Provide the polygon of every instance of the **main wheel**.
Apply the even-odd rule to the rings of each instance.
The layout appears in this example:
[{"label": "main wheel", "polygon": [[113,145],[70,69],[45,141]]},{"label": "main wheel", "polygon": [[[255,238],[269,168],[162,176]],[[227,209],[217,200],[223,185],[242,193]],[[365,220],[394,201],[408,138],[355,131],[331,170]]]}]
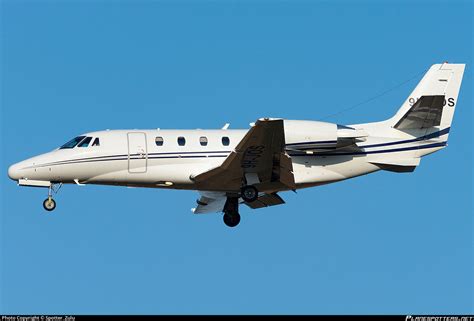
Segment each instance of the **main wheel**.
[{"label": "main wheel", "polygon": [[234,227],[238,225],[240,221],[240,214],[238,213],[225,213],[223,217],[224,222],[226,225],[230,227]]},{"label": "main wheel", "polygon": [[253,186],[248,185],[241,188],[241,195],[242,199],[246,202],[254,202],[258,197],[258,190]]},{"label": "main wheel", "polygon": [[56,203],[52,198],[48,198],[43,202],[43,206],[45,210],[49,211],[53,211],[56,207]]}]

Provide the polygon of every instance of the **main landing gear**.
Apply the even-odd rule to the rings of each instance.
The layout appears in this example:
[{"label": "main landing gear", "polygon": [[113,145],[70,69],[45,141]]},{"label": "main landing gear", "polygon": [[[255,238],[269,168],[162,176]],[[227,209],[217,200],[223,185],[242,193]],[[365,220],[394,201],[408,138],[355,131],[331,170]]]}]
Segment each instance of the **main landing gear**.
[{"label": "main landing gear", "polygon": [[58,183],[60,184],[51,184],[48,189],[48,197],[43,203],[43,207],[45,210],[49,212],[52,211],[56,208],[56,203],[54,199],[52,197],[52,192],[57,193],[62,186],[62,183]]},{"label": "main landing gear", "polygon": [[[239,204],[239,196],[228,196],[224,208],[224,213],[223,220],[226,225],[230,227],[236,227],[240,222],[241,217],[238,210]],[[258,190],[254,186],[250,185],[246,185],[241,188],[240,196],[245,202],[250,203],[256,201],[258,198]]]},{"label": "main landing gear", "polygon": [[254,186],[250,185],[246,185],[241,188],[241,195],[242,199],[246,202],[253,202],[258,199],[258,191]]},{"label": "main landing gear", "polygon": [[234,227],[238,225],[240,221],[240,215],[238,211],[238,197],[228,197],[226,203],[224,207],[224,214],[223,219],[225,224],[229,227]]},{"label": "main landing gear", "polygon": [[233,227],[237,226],[240,222],[240,220],[241,218],[239,213],[237,212],[225,212],[223,218],[224,223],[229,227]]}]

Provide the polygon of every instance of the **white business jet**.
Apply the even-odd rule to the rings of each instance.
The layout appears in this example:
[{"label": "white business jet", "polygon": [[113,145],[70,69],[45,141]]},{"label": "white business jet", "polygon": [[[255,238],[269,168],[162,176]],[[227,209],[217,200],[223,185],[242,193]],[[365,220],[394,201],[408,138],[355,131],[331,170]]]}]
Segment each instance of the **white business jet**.
[{"label": "white business jet", "polygon": [[411,172],[419,165],[421,157],[437,151],[446,146],[465,66],[461,64],[442,63],[433,65],[393,117],[385,121],[345,126],[327,122],[263,118],[256,121],[249,130],[229,130],[227,124],[221,130],[111,130],[86,133],[76,137],[53,151],[13,164],[8,170],[9,177],[20,185],[48,188],[48,197],[42,204],[47,211],[55,210],[56,204],[51,194],[64,184],[88,185],[93,184],[173,189],[196,190],[201,194],[193,211],[196,214],[222,212],[226,226],[234,227],[240,222],[239,205],[244,204],[254,209],[282,204],[283,200],[277,193],[336,182],[381,170],[397,172]]}]

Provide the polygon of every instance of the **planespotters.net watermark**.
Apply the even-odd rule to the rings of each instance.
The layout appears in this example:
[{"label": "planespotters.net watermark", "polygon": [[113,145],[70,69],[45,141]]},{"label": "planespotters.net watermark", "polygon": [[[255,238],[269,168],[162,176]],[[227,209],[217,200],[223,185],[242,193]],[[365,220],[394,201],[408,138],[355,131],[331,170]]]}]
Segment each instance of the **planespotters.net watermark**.
[{"label": "planespotters.net watermark", "polygon": [[474,317],[472,316],[415,316],[407,315],[405,319],[405,321],[474,321]]},{"label": "planespotters.net watermark", "polygon": [[30,316],[3,316],[1,317],[1,321],[75,321],[75,317],[73,316],[60,316],[36,315],[32,315]]}]

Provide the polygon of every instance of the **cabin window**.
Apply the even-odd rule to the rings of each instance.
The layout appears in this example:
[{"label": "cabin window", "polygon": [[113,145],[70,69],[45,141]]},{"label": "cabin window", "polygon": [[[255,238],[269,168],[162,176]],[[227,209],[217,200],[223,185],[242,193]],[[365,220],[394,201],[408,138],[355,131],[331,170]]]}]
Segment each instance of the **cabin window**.
[{"label": "cabin window", "polygon": [[164,141],[163,137],[156,137],[155,140],[155,144],[158,146],[163,146]]},{"label": "cabin window", "polygon": [[98,137],[96,137],[93,142],[91,146],[100,146],[100,142]]},{"label": "cabin window", "polygon": [[78,147],[88,147],[90,142],[91,142],[92,138],[93,137],[86,137],[83,141],[78,144]]},{"label": "cabin window", "polygon": [[202,136],[201,138],[200,136],[199,142],[200,140],[200,145],[205,146],[209,145],[208,144],[208,140],[207,137]]},{"label": "cabin window", "polygon": [[60,147],[60,149],[69,149],[73,148],[85,138],[85,136],[78,136],[69,141]]},{"label": "cabin window", "polygon": [[225,146],[229,146],[230,142],[230,141],[229,137],[222,137],[222,144]]},{"label": "cabin window", "polygon": [[179,146],[184,146],[186,142],[186,141],[184,137],[180,136],[181,137],[178,137],[177,141]]}]

